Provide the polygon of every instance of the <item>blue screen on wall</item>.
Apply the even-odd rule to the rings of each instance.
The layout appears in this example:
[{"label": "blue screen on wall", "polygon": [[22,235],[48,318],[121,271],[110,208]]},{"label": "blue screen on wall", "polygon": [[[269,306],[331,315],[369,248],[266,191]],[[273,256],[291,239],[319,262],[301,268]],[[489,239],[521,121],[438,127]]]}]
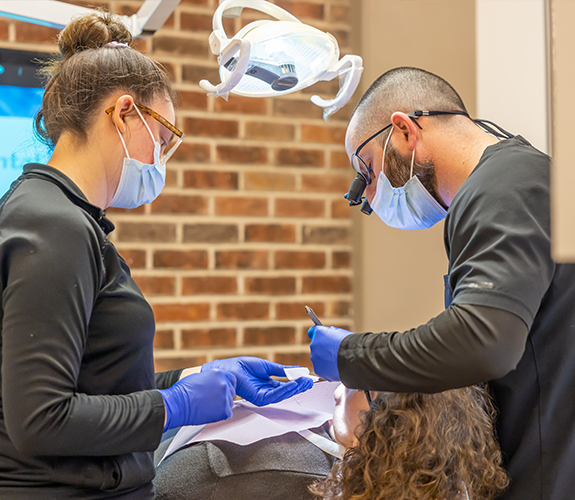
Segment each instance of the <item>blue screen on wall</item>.
[{"label": "blue screen on wall", "polygon": [[42,81],[36,76],[38,68],[38,60],[43,60],[47,54],[42,54],[4,49],[0,49],[0,196],[8,189],[12,181],[20,175],[23,165],[32,162],[47,162],[50,156],[50,150],[35,137],[33,131],[34,119],[42,103],[43,90]]}]

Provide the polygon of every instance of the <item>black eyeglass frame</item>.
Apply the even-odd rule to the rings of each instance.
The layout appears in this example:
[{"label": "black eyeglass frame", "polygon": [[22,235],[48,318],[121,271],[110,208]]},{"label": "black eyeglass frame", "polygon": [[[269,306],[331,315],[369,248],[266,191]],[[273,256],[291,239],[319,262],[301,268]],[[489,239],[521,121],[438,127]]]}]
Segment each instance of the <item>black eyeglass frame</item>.
[{"label": "black eyeglass frame", "polygon": [[[391,122],[383,128],[372,135],[360,144],[351,158],[351,164],[354,171],[363,177],[367,185],[371,184],[371,178],[370,173],[372,170],[359,155],[361,151],[369,142],[392,126]],[[425,116],[454,115],[462,115],[470,118],[466,112],[457,110],[453,111],[428,111],[414,110],[406,115],[423,131],[423,127],[417,122],[418,118]],[[361,163],[357,163],[358,160]]]}]

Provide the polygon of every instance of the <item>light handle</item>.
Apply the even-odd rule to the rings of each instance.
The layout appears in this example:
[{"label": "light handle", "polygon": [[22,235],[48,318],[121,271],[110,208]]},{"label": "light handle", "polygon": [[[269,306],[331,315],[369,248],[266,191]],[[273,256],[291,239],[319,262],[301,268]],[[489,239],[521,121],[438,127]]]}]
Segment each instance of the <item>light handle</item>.
[{"label": "light handle", "polygon": [[225,48],[218,61],[220,65],[226,65],[239,51],[238,59],[233,69],[226,80],[215,86],[205,79],[201,80],[199,84],[202,88],[210,94],[218,96],[226,96],[239,82],[247,70],[250,58],[251,44],[249,40],[243,40],[233,39]]},{"label": "light handle", "polygon": [[341,84],[337,95],[332,99],[326,100],[317,95],[313,95],[310,99],[313,104],[324,108],[323,118],[326,119],[346,104],[353,94],[358,86],[363,68],[362,57],[354,55],[345,55],[339,62],[319,77],[319,80],[328,81],[339,75]]}]

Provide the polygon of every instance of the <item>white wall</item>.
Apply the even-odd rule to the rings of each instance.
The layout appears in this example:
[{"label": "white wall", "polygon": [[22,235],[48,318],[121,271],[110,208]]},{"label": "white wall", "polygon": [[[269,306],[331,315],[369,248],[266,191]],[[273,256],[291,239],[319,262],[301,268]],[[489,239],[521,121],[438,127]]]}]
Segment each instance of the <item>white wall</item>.
[{"label": "white wall", "polygon": [[476,61],[477,117],[493,121],[510,132],[524,137],[540,150],[549,153],[548,124],[547,69],[546,55],[545,0],[476,0]]}]

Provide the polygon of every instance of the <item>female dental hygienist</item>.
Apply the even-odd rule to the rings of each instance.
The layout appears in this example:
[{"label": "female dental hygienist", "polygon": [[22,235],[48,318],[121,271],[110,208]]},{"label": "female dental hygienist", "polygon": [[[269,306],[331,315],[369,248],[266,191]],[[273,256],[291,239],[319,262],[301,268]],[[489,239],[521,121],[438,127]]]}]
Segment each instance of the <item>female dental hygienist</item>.
[{"label": "female dental hygienist", "polygon": [[103,212],[106,207],[134,208],[154,200],[164,187],[166,163],[184,135],[173,126],[175,94],[165,72],[155,63],[129,46],[133,39],[124,25],[112,16],[96,13],[75,19],[60,33],[59,48],[63,57],[47,68],[49,79],[36,125],[38,133],[55,148],[48,165],[29,164],[0,202],[1,343],[0,482],[0,499],[154,499],[152,452],[159,444],[163,431],[181,425],[206,423],[228,418],[236,394],[258,405],[273,403],[312,387],[308,378],[283,384],[271,379],[270,375],[284,375],[284,367],[258,358],[238,358],[208,363],[198,369],[178,370],[154,375],[152,349],[155,326],[153,312],[130,275],[129,268],[106,236],[115,228]]}]

